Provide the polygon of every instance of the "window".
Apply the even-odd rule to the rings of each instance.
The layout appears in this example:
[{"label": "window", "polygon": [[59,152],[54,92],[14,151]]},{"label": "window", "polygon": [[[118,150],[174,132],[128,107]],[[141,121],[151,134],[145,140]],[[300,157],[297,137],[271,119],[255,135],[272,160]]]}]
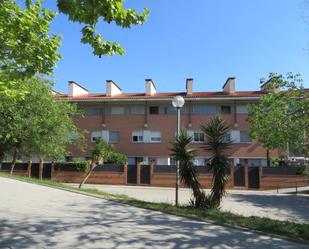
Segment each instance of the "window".
[{"label": "window", "polygon": [[204,158],[195,158],[193,162],[195,166],[205,166],[205,163],[206,159]]},{"label": "window", "polygon": [[229,133],[227,134],[225,134],[227,135],[223,138],[222,143],[231,143],[231,134]]},{"label": "window", "polygon": [[119,141],[119,132],[117,131],[109,131],[109,143],[118,143]]},{"label": "window", "polygon": [[111,108],[111,114],[114,115],[121,115],[125,114],[125,108],[123,107],[118,107],[114,106],[112,107]]},{"label": "window", "polygon": [[102,132],[100,131],[93,131],[91,134],[91,141],[94,142],[95,142],[96,139],[100,137],[102,137]]},{"label": "window", "polygon": [[240,142],[243,143],[250,143],[251,141],[251,139],[248,131],[240,131]]},{"label": "window", "polygon": [[199,105],[194,105],[192,108],[192,113],[195,114],[215,114],[217,111],[215,106]]},{"label": "window", "polygon": [[144,139],[143,138],[143,132],[133,132],[132,137],[132,141],[135,143],[142,143]]},{"label": "window", "polygon": [[103,113],[103,109],[99,108],[92,108],[90,109],[84,109],[84,114],[85,116],[98,115],[102,115]]},{"label": "window", "polygon": [[175,158],[170,158],[170,165],[172,166],[173,165],[177,165],[177,162]]},{"label": "window", "polygon": [[236,110],[238,114],[248,114],[248,111],[246,105],[237,105]]},{"label": "window", "polygon": [[161,132],[151,132],[150,135],[150,142],[157,143],[161,142]]},{"label": "window", "polygon": [[221,106],[221,113],[224,114],[230,114],[231,112],[231,106],[226,105],[222,105],[224,106]]},{"label": "window", "polygon": [[131,110],[130,113],[134,115],[139,115],[144,114],[144,106],[133,106],[129,109]]},{"label": "window", "polygon": [[176,114],[177,113],[176,108],[172,107],[165,107],[164,109],[164,113],[167,114]]},{"label": "window", "polygon": [[193,137],[193,142],[196,143],[203,143],[204,141],[204,133],[202,132],[194,132]]},{"label": "window", "polygon": [[136,131],[132,133],[132,141],[135,143],[160,143],[161,141],[161,132],[145,130],[143,131]]},{"label": "window", "polygon": [[156,164],[159,165],[169,165],[169,158],[157,158],[156,160]]},{"label": "window", "polygon": [[159,114],[159,107],[157,106],[150,106],[149,109],[149,114],[150,114],[154,115]]}]

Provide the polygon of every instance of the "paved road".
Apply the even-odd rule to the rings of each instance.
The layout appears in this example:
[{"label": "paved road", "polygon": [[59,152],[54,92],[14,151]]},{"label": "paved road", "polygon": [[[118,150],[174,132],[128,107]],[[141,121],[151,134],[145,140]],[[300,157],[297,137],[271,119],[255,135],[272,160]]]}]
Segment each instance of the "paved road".
[{"label": "paved road", "polygon": [[[222,208],[223,210],[246,216],[257,216],[280,220],[286,220],[301,223],[309,223],[309,214],[308,210],[309,204],[309,195],[280,194],[276,194],[276,191],[251,191],[229,190],[227,196],[223,199]],[[84,188],[96,188],[111,193],[124,194],[134,198],[154,202],[161,202],[174,203],[175,195],[175,188],[164,188],[140,186],[98,185],[86,184]],[[187,204],[191,197],[191,190],[181,188],[179,193],[180,203]],[[290,191],[290,192],[295,190],[291,189],[284,192]],[[281,190],[279,191],[283,192],[285,191]]]},{"label": "paved road", "polygon": [[214,249],[225,248],[259,248],[263,249],[270,248],[296,249],[309,248],[309,246],[244,231],[211,224],[204,222],[199,222],[179,217],[137,208],[122,204],[46,187],[21,182],[0,177],[0,249],[9,247],[14,249],[33,248],[115,248],[174,248],[210,248]]}]

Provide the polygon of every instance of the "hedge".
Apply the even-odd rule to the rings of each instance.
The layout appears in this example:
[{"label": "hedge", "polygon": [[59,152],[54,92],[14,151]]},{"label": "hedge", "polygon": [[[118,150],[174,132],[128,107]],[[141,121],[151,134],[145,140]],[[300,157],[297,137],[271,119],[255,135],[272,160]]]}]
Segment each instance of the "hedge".
[{"label": "hedge", "polygon": [[88,171],[90,162],[88,161],[79,161],[77,162],[56,162],[55,165],[55,170],[71,171],[86,172]]}]

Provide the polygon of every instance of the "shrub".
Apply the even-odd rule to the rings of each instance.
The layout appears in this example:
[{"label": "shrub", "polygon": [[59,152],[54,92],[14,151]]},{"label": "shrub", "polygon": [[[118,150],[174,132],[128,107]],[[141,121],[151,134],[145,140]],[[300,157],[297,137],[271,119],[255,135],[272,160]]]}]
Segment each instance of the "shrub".
[{"label": "shrub", "polygon": [[106,163],[117,164],[123,165],[127,162],[127,158],[124,154],[117,152],[114,152],[110,153],[106,161]]},{"label": "shrub", "polygon": [[55,169],[57,170],[70,171],[87,172],[89,169],[89,161],[74,161],[72,162],[56,162],[55,165]]}]

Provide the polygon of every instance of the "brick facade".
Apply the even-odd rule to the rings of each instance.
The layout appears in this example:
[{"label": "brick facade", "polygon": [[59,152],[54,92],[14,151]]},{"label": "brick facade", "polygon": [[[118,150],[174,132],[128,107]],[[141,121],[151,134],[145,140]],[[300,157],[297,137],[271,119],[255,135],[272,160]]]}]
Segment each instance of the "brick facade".
[{"label": "brick facade", "polygon": [[[117,134],[117,140],[114,144],[115,149],[127,155],[132,164],[136,163],[137,158],[142,158],[146,163],[171,164],[170,151],[171,143],[176,131],[176,114],[171,105],[171,101],[174,96],[179,95],[183,96],[185,100],[185,104],[181,116],[181,129],[192,131],[200,131],[200,126],[208,121],[216,115],[221,116],[229,125],[231,129],[239,136],[240,132],[248,132],[249,128],[247,120],[248,116],[245,111],[239,111],[240,106],[243,108],[248,104],[256,102],[266,91],[238,92],[233,90],[233,84],[235,84],[235,78],[230,78],[226,83],[222,92],[199,92],[157,93],[154,87],[147,96],[147,93],[129,94],[121,93],[118,86],[115,94],[108,88],[109,94],[78,94],[78,96],[72,96],[72,94],[56,94],[55,97],[61,100],[67,100],[76,103],[80,109],[84,110],[84,116],[74,117],[75,122],[79,129],[87,131],[86,138],[87,147],[85,151],[80,151],[75,148],[70,148],[72,157],[85,157],[90,156],[90,152],[93,144],[92,137],[94,133],[102,132],[102,134],[109,134],[113,132]],[[256,140],[249,142],[245,142],[237,141],[233,143],[228,154],[230,158],[234,160],[234,164],[238,163],[241,159],[249,159],[257,161],[262,159],[265,163],[266,155],[266,151]],[[153,142],[135,143],[132,138],[133,132],[145,132],[159,132],[161,136],[161,142]],[[208,158],[209,154],[203,150],[200,142],[191,145],[199,151],[197,157],[202,161]],[[270,156],[279,156],[279,150],[271,151]],[[157,107],[158,113],[152,114],[151,107]],[[147,80],[146,84],[146,88],[154,82]],[[112,81],[108,81],[109,85],[114,83]],[[231,79],[234,83],[229,86]],[[70,82],[71,88],[74,83]],[[253,162],[257,164],[261,162]]]}]

